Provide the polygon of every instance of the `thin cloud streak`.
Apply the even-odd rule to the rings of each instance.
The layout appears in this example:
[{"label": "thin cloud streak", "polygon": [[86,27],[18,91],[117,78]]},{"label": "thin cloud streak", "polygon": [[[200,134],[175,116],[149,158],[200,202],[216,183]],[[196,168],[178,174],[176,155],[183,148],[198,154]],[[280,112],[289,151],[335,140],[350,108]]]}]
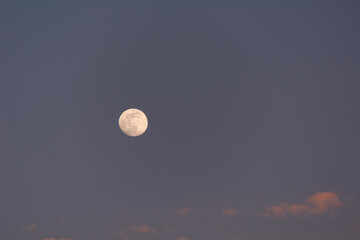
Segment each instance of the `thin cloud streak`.
[{"label": "thin cloud streak", "polygon": [[133,225],[132,230],[134,233],[145,234],[156,234],[157,232],[158,231],[154,228],[151,228],[151,227],[145,224],[146,225],[134,226]]},{"label": "thin cloud streak", "polygon": [[305,203],[301,204],[297,204],[281,203],[277,205],[267,207],[265,212],[260,215],[269,217],[272,216],[278,218],[285,218],[290,216],[299,215],[318,215],[328,213],[334,216],[334,211],[335,209],[344,205],[339,199],[336,193],[332,192],[319,192],[305,200]]},{"label": "thin cloud streak", "polygon": [[33,231],[37,229],[37,224],[28,224],[30,225],[25,225],[20,228],[24,231]]},{"label": "thin cloud streak", "polygon": [[126,240],[129,239],[134,239],[139,237],[140,236],[147,236],[163,234],[167,234],[175,231],[175,228],[171,227],[166,227],[161,230],[159,230],[146,224],[142,224],[144,225],[136,225],[117,229],[112,232],[114,236],[119,236]]},{"label": "thin cloud streak", "polygon": [[179,237],[175,239],[173,240],[191,240],[189,238],[185,237]]},{"label": "thin cloud streak", "polygon": [[73,240],[70,238],[57,238],[59,239],[55,238],[44,238],[41,240]]},{"label": "thin cloud streak", "polygon": [[238,209],[232,208],[228,209],[227,209],[222,212],[222,215],[225,216],[235,216],[239,214],[239,213]]},{"label": "thin cloud streak", "polygon": [[191,208],[187,207],[183,207],[183,208],[176,210],[176,212],[178,215],[185,216],[189,215],[192,211],[191,212]]}]

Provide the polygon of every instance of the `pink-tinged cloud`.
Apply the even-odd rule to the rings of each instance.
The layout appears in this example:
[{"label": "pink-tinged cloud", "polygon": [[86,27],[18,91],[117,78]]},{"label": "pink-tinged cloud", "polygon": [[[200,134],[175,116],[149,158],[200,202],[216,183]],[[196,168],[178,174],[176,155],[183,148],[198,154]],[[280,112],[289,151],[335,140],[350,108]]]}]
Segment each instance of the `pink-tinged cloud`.
[{"label": "pink-tinged cloud", "polygon": [[225,216],[235,216],[239,214],[239,213],[238,209],[232,208],[228,209],[227,209],[222,212],[222,215]]},{"label": "pink-tinged cloud", "polygon": [[117,236],[121,236],[123,240],[124,239],[126,240],[128,239],[132,239],[137,236],[140,235],[154,235],[158,233],[158,230],[149,226],[145,224],[143,225],[138,225],[130,227],[115,229],[117,230],[113,231],[113,235]]},{"label": "pink-tinged cloud", "polygon": [[22,230],[27,231],[33,231],[37,229],[37,224],[28,224],[30,225],[25,225],[21,227]]},{"label": "pink-tinged cloud", "polygon": [[139,226],[134,226],[133,225],[132,230],[134,233],[145,234],[156,234],[157,232],[158,231],[154,228],[149,227],[151,226],[145,225],[141,225]]},{"label": "pink-tinged cloud", "polygon": [[176,213],[183,216],[189,215],[191,213],[191,209],[188,207],[184,207],[182,208],[177,210]]},{"label": "pink-tinged cloud", "polygon": [[41,240],[73,240],[70,238],[44,238]]},{"label": "pink-tinged cloud", "polygon": [[179,237],[175,239],[173,240],[191,240],[189,238],[185,237]]},{"label": "pink-tinged cloud", "polygon": [[343,205],[336,194],[332,192],[319,192],[310,197],[302,204],[295,204],[283,203],[276,205],[272,206],[268,206],[266,212],[261,215],[266,216],[273,216],[279,218],[284,218],[289,216],[298,215],[318,215],[327,213],[334,214],[334,209],[335,209]]},{"label": "pink-tinged cloud", "polygon": [[112,233],[115,234],[113,235],[120,236],[124,239],[128,239],[130,237],[129,234],[124,230],[126,229],[121,228],[116,230]]}]

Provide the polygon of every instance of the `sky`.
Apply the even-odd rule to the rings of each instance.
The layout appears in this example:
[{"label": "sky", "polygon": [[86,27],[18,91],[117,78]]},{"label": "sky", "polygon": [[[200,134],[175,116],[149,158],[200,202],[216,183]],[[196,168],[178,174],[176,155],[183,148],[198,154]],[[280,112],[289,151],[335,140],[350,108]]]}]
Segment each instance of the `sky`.
[{"label": "sky", "polygon": [[[360,240],[360,112],[360,2],[354,1],[107,1],[0,1],[0,238],[6,240],[339,240]],[[146,114],[149,122],[148,130],[140,137],[130,137],[121,132],[117,122],[120,114],[128,108],[139,108]]]}]

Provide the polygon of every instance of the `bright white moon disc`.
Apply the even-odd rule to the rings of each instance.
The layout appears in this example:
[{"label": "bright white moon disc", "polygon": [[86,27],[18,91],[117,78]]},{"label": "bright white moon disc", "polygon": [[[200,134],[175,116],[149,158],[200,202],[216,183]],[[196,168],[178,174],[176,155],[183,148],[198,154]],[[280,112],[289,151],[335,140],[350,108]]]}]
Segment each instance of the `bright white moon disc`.
[{"label": "bright white moon disc", "polygon": [[140,110],[133,108],[132,108],[125,111],[120,115],[119,122],[120,129],[127,135],[133,137],[141,135],[145,132],[148,126],[148,121],[146,115]]}]

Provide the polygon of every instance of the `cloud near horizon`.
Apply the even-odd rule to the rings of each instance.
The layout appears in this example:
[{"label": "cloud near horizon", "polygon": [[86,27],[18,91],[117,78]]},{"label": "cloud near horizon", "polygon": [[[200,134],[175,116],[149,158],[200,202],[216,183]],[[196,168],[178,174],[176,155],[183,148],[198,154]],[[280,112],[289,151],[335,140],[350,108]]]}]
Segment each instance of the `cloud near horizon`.
[{"label": "cloud near horizon", "polygon": [[25,225],[21,227],[22,230],[27,231],[33,231],[37,229],[37,224],[28,224],[30,225]]},{"label": "cloud near horizon", "polygon": [[191,209],[188,207],[183,207],[183,208],[176,210],[176,212],[178,215],[185,216],[189,215],[191,213]]},{"label": "cloud near horizon", "polygon": [[189,238],[185,237],[179,237],[177,238],[173,240],[189,240]]},{"label": "cloud near horizon", "polygon": [[227,209],[222,212],[222,215],[225,216],[235,216],[239,214],[239,213],[238,209],[232,208],[228,209]]},{"label": "cloud near horizon", "polygon": [[126,240],[129,239],[134,239],[139,237],[140,236],[160,235],[164,235],[172,233],[176,231],[177,230],[173,227],[166,227],[159,229],[150,226],[146,224],[142,224],[144,225],[138,225],[132,226],[116,229],[113,233],[114,236],[119,236]]},{"label": "cloud near horizon", "polygon": [[145,224],[143,225],[138,226],[134,226],[133,225],[132,230],[134,233],[145,234],[156,234],[157,232],[158,231],[154,228],[151,228],[151,227]]},{"label": "cloud near horizon", "polygon": [[300,215],[318,215],[327,213],[334,214],[334,209],[340,207],[344,205],[339,199],[336,193],[332,192],[320,192],[311,196],[305,200],[305,203],[301,204],[297,204],[281,203],[277,205],[272,206],[268,206],[265,213],[261,214],[263,216],[268,216],[266,217],[272,216],[278,218],[284,218],[289,216]]},{"label": "cloud near horizon", "polygon": [[41,240],[73,240],[70,238],[57,238],[59,239],[55,238],[44,238]]}]

